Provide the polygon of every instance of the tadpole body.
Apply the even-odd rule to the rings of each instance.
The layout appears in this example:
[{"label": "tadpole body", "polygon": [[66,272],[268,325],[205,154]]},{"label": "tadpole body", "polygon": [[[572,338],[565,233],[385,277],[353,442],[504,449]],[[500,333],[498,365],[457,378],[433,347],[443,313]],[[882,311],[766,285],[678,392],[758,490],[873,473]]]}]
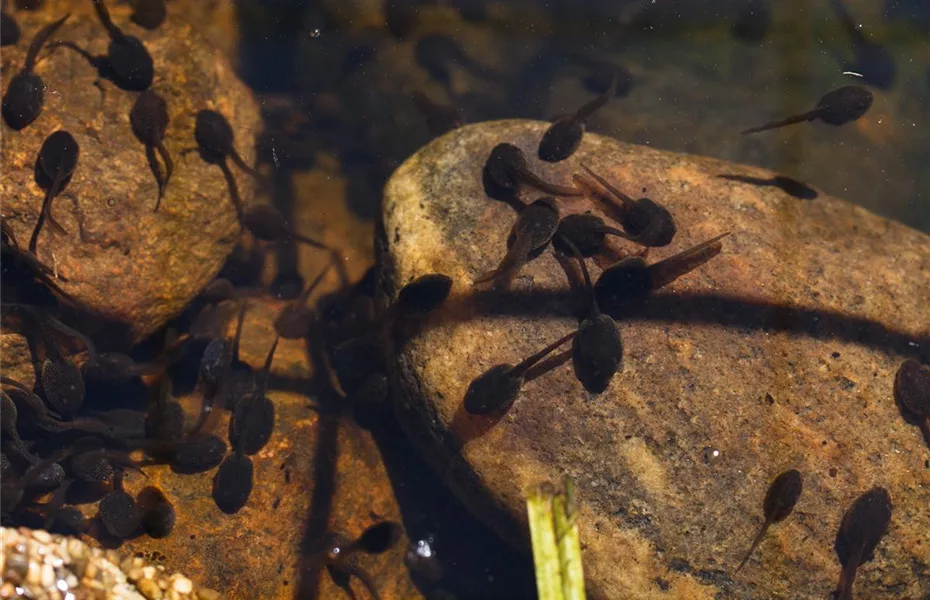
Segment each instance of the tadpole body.
[{"label": "tadpole body", "polygon": [[[137,97],[130,114],[130,121],[132,130],[137,139],[145,146],[145,152],[148,163],[157,183],[158,193],[154,211],[157,212],[173,172],[174,166],[171,156],[164,144],[164,138],[169,120],[166,101],[152,89],[147,89]],[[165,171],[164,176],[155,155],[156,149],[165,165]]]},{"label": "tadpole body", "polygon": [[44,45],[51,36],[69,17],[70,13],[39,30],[33,38],[27,51],[22,69],[11,78],[2,100],[2,115],[4,120],[11,129],[18,131],[23,129],[36,120],[41,112],[44,101],[45,84],[42,78],[33,72],[39,53]]}]

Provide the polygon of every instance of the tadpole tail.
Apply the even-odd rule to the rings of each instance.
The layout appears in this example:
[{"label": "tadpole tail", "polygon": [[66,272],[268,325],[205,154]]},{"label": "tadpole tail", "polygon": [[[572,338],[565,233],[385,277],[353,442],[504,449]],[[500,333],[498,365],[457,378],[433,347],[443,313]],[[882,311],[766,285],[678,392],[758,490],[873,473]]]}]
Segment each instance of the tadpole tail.
[{"label": "tadpole tail", "polygon": [[34,229],[29,242],[28,251],[34,256],[36,256],[37,243],[39,235],[48,215],[48,207],[52,197],[53,191],[57,191],[57,189],[60,185],[61,181],[61,174],[57,172],[55,178],[47,191]]},{"label": "tadpole tail", "polygon": [[565,335],[536,353],[528,357],[513,367],[510,372],[513,377],[521,377],[538,362],[567,342],[573,339],[576,335],[578,331],[574,331]]},{"label": "tadpole tail", "polygon": [[530,186],[540,191],[554,196],[569,197],[579,197],[584,194],[580,191],[572,187],[560,186],[543,180],[534,174],[524,170],[518,174],[518,178],[525,184]]},{"label": "tadpole tail", "polygon": [[162,187],[162,196],[168,185],[174,170],[174,164],[169,152],[168,151],[163,142],[160,142],[155,146],[165,165],[165,174]]},{"label": "tadpole tail", "polygon": [[820,111],[814,110],[792,116],[781,120],[770,122],[761,126],[748,129],[741,131],[741,134],[751,134],[799,123],[814,120],[818,115]]},{"label": "tadpole tail", "polygon": [[232,151],[229,156],[237,167],[238,168],[252,177],[262,186],[266,186],[268,182],[264,176],[246,163],[236,151]]},{"label": "tadpole tail", "polygon": [[581,107],[575,114],[575,118],[580,121],[584,121],[594,113],[605,105],[613,97],[616,92],[619,78],[617,69],[614,69],[611,83],[606,91]]},{"label": "tadpole tail", "polygon": [[604,178],[596,173],[586,165],[582,163],[580,166],[599,184],[611,194],[620,199],[624,206],[632,204],[635,201],[630,197],[612,185]]},{"label": "tadpole tail", "polygon": [[60,486],[55,492],[49,501],[45,504],[46,518],[43,526],[47,531],[52,526],[59,511],[64,504],[66,499],[68,491],[74,479],[65,479]]},{"label": "tadpole tail", "polygon": [[23,71],[28,73],[32,71],[34,67],[39,53],[44,45],[54,32],[63,24],[67,21],[71,13],[67,13],[64,17],[47,25],[40,30],[31,41],[26,54]]},{"label": "tadpole tail", "polygon": [[860,546],[849,558],[847,562],[842,568],[836,592],[836,600],[851,600],[853,585],[862,556],[862,547]]},{"label": "tadpole tail", "polygon": [[264,395],[267,387],[267,383],[269,378],[271,365],[273,361],[274,355],[279,342],[280,336],[276,335],[269,351],[262,369],[260,373],[260,378],[256,386],[257,393]]},{"label": "tadpole tail", "polygon": [[373,600],[382,600],[375,585],[373,580],[367,572],[360,568],[355,567],[350,568],[350,573],[360,580],[371,596]]},{"label": "tadpole tail", "polygon": [[218,163],[222,171],[228,187],[230,195],[236,211],[237,219],[241,226],[243,222],[243,208],[235,179],[225,159]]},{"label": "tadpole tail", "polygon": [[148,164],[156,180],[158,190],[156,204],[153,212],[158,212],[164,193],[165,181],[162,176],[161,169],[156,157],[154,145],[149,144],[145,144],[145,152]]},{"label": "tadpole tail", "polygon": [[52,49],[63,47],[71,50],[82,56],[92,67],[96,68],[97,62],[96,58],[91,54],[73,42],[59,40],[48,45]]},{"label": "tadpole tail", "polygon": [[691,271],[701,266],[719,254],[722,249],[721,239],[727,236],[731,233],[726,232],[671,257],[665,259],[648,267],[652,280],[652,289],[656,290],[672,282]]},{"label": "tadpole tail", "polygon": [[493,288],[502,289],[508,289],[519,271],[526,264],[531,245],[531,241],[529,235],[518,236],[499,264],[497,268],[475,279],[473,285],[480,290],[485,291]]},{"label": "tadpole tail", "polygon": [[112,21],[108,11],[102,0],[92,0],[99,19],[107,31],[111,38],[121,41],[125,40],[125,35]]},{"label": "tadpole tail", "polygon": [[767,519],[763,524],[753,541],[749,549],[737,568],[734,572],[734,576],[740,572],[740,571],[747,562],[765,535],[770,525],[771,521]]}]

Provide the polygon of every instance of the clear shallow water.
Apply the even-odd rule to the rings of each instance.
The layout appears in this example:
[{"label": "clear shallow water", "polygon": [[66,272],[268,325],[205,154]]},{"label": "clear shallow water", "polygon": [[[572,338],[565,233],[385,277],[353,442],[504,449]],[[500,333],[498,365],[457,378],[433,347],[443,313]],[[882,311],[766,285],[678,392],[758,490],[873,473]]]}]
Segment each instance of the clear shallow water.
[{"label": "clear shallow water", "polygon": [[[352,278],[357,280],[373,260],[370,240],[378,212],[381,188],[394,168],[432,136],[410,95],[417,90],[440,104],[459,106],[467,122],[510,117],[543,119],[575,109],[603,87],[604,65],[618,66],[628,73],[628,89],[590,120],[588,130],[656,148],[707,155],[766,167],[924,231],[930,231],[930,210],[926,201],[929,134],[926,125],[930,92],[930,17],[920,2],[846,2],[858,28],[892,57],[893,73],[877,68],[874,106],[863,119],[840,128],[807,123],[753,137],[739,136],[739,130],[810,108],[824,92],[840,85],[869,83],[839,57],[853,58],[851,40],[828,2],[772,2],[769,26],[748,17],[746,38],[765,29],[760,40],[738,39],[732,29],[742,7],[740,2],[553,2],[393,4],[388,28],[381,3],[220,2],[194,6],[178,0],[167,6],[227,51],[242,79],[255,93],[263,113],[264,129],[259,138],[259,160],[276,183],[268,197],[283,213],[346,251]],[[411,541],[434,536],[446,572],[439,583],[418,581],[426,593],[442,589],[463,597],[523,597],[534,593],[528,561],[512,552],[467,514],[406,444],[396,424],[388,417],[370,428],[391,485],[376,485],[377,493],[393,495]],[[265,267],[234,257],[223,273],[235,283],[293,297],[314,271],[295,247],[281,247]],[[329,485],[314,486],[304,537],[309,546],[332,527],[333,493],[340,474],[322,458],[315,461],[314,478]],[[325,574],[300,573],[293,584],[298,596],[317,594]],[[336,452],[337,438],[322,425],[314,448],[323,458]],[[307,394],[325,410],[336,411],[339,400],[312,386]],[[132,351],[139,361],[157,355],[155,340]],[[251,364],[260,366],[264,345]],[[356,512],[365,511],[354,494]],[[238,131],[239,140],[255,133]]]}]

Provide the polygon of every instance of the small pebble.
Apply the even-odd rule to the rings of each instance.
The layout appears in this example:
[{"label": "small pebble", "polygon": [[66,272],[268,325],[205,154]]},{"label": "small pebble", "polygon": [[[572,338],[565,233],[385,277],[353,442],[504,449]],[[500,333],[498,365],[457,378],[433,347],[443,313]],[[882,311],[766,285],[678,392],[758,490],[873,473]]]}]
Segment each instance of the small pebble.
[{"label": "small pebble", "polygon": [[205,588],[198,589],[198,595],[201,600],[219,600],[221,596],[219,593],[213,590]]},{"label": "small pebble", "polygon": [[149,565],[142,568],[143,577],[146,579],[153,579],[155,575],[156,570],[154,566]]},{"label": "small pebble", "polygon": [[28,565],[28,568],[26,578],[26,582],[36,585],[41,585],[41,568],[38,562],[33,562]]},{"label": "small pebble", "polygon": [[190,579],[183,576],[177,576],[173,583],[173,589],[179,593],[184,594],[190,594],[193,589],[193,585]]},{"label": "small pebble", "polygon": [[43,530],[34,530],[32,533],[32,537],[39,542],[43,544],[47,544],[51,542],[52,538],[50,534]]},{"label": "small pebble", "polygon": [[143,579],[143,569],[137,567],[133,567],[127,574],[127,579],[132,582],[136,582]]},{"label": "small pebble", "polygon": [[144,597],[150,600],[155,600],[163,597],[162,591],[157,583],[150,579],[143,579],[137,583],[137,589]]},{"label": "small pebble", "polygon": [[56,579],[54,570],[50,564],[46,564],[41,567],[41,583],[44,589],[51,589],[55,585]]}]

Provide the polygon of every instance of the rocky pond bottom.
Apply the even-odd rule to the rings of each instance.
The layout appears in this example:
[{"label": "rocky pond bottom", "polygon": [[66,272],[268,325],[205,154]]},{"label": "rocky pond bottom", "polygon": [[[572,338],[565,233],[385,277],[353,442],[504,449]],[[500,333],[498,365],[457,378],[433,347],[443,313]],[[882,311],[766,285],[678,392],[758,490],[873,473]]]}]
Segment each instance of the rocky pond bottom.
[{"label": "rocky pond bottom", "polygon": [[[454,290],[444,306],[398,347],[391,365],[397,415],[411,438],[468,507],[514,545],[528,548],[524,495],[527,486],[569,475],[576,482],[584,566],[592,598],[825,598],[836,588],[841,568],[836,545],[843,515],[858,497],[879,486],[887,490],[893,508],[887,533],[855,578],[857,598],[921,598],[930,588],[930,454],[920,429],[905,417],[893,398],[894,373],[908,356],[928,362],[930,302],[930,237],[767,171],[704,158],[672,154],[588,134],[573,157],[553,165],[536,159],[536,150],[547,123],[511,120],[466,126],[432,142],[399,167],[386,188],[379,250],[384,290],[390,299],[410,280],[433,271],[451,276]],[[556,184],[568,186],[584,164],[632,197],[648,196],[669,209],[679,226],[671,246],[651,249],[646,262],[653,263],[727,231],[719,256],[651,295],[610,308],[624,345],[623,367],[603,394],[591,394],[574,378],[571,360],[526,383],[517,401],[500,415],[474,416],[463,409],[463,398],[471,381],[498,363],[516,363],[577,328],[577,315],[587,307],[576,265],[547,249],[523,268],[508,291],[474,292],[473,281],[499,264],[517,213],[512,206],[486,196],[481,172],[491,148],[505,141],[525,151],[531,171]],[[775,477],[794,468],[802,475],[804,487],[791,516],[772,526],[741,572],[734,573],[763,523],[763,498]],[[560,215],[589,211],[609,218],[608,205],[566,197],[557,202]],[[611,241],[600,266],[640,250],[618,238]],[[531,202],[544,194],[522,191],[521,200]],[[589,261],[595,279],[601,271]]]}]

